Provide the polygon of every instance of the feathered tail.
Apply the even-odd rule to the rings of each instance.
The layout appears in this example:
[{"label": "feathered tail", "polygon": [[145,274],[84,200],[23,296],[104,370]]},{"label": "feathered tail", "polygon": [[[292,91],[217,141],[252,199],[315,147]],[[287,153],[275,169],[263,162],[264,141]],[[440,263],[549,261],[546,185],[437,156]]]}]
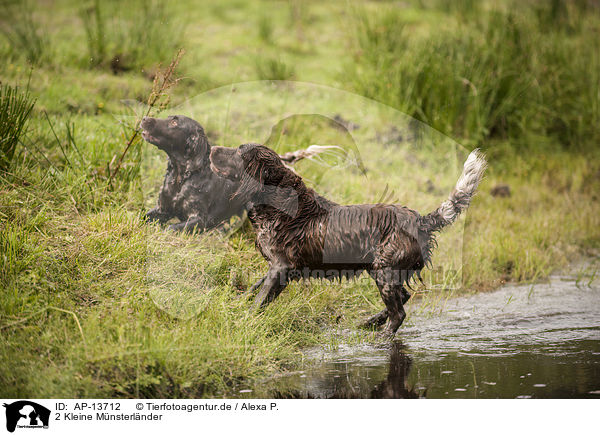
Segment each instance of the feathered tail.
[{"label": "feathered tail", "polygon": [[453,223],[462,211],[467,209],[483,176],[487,163],[482,153],[477,149],[472,151],[464,164],[464,168],[462,173],[456,184],[455,188],[446,200],[434,211],[425,216],[421,217],[420,222],[421,229],[428,232],[439,231],[444,227]]}]

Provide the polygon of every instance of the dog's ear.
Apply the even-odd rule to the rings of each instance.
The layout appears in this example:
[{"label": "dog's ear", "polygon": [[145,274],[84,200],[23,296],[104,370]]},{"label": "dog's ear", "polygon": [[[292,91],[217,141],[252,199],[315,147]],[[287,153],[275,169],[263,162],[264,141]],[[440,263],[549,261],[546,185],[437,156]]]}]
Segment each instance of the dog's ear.
[{"label": "dog's ear", "polygon": [[250,158],[246,157],[247,163],[240,178],[240,184],[236,192],[232,195],[232,199],[237,198],[241,198],[244,202],[248,201],[257,194],[261,193],[264,189],[260,164],[254,157],[256,151],[252,150]]},{"label": "dog's ear", "polygon": [[202,127],[196,127],[186,140],[186,150],[185,154],[186,162],[186,174],[190,175],[194,172],[209,166],[210,145]]}]

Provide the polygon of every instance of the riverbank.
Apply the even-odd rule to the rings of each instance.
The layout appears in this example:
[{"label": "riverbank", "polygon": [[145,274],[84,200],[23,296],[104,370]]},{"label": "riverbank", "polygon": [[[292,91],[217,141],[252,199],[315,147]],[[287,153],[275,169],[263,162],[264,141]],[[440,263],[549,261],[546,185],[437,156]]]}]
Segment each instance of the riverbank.
[{"label": "riverbank", "polygon": [[394,342],[375,342],[367,337],[348,339],[351,330],[332,329],[330,341],[305,351],[304,363],[296,371],[263,380],[236,393],[236,397],[363,398],[600,398],[600,326],[597,302],[600,292],[598,281],[598,259],[552,275],[546,283],[526,285],[506,285],[494,291],[444,300],[438,307],[416,302],[410,308],[406,324]]}]

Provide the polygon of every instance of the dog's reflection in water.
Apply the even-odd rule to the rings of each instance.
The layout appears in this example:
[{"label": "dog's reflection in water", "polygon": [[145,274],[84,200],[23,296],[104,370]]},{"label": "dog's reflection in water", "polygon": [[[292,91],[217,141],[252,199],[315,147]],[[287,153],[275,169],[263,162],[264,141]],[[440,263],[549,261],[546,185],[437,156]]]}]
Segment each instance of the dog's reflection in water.
[{"label": "dog's reflection in water", "polygon": [[415,391],[414,387],[409,387],[407,382],[412,364],[411,358],[403,350],[404,346],[398,341],[393,341],[390,353],[390,358],[389,369],[387,379],[383,381],[371,391],[370,398],[385,398],[389,399],[402,398],[420,398],[419,394]]},{"label": "dog's reflection in water", "polygon": [[[369,381],[369,375],[373,375],[373,371],[365,367],[348,367],[344,375],[341,370],[330,370],[327,378],[317,377],[307,381],[307,391],[280,391],[274,394],[276,398],[330,398],[334,399],[377,398],[393,399],[406,398],[418,398],[425,397],[426,391],[419,393],[415,387],[409,385],[408,380],[412,364],[412,358],[404,352],[404,346],[400,341],[396,340],[391,343],[387,378],[375,385]],[[311,378],[310,373],[307,378]]]}]

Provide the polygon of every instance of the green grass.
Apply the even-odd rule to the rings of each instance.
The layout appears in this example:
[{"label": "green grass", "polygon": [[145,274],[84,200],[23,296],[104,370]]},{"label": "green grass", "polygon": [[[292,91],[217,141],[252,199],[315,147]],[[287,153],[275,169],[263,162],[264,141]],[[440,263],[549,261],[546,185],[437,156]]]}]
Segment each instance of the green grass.
[{"label": "green grass", "polygon": [[8,52],[8,57],[24,59],[31,64],[37,65],[39,63],[48,61],[51,57],[48,36],[43,29],[40,29],[41,24],[34,14],[35,3],[28,0],[22,1],[16,0],[3,0],[1,4],[3,9],[3,16],[0,20],[0,33],[2,33],[5,39],[9,41],[11,48]]},{"label": "green grass", "polygon": [[[379,337],[356,330],[359,320],[382,307],[376,288],[368,279],[341,283],[294,283],[261,314],[249,314],[250,300],[241,291],[266,271],[266,264],[254,248],[252,232],[246,224],[228,234],[218,231],[206,236],[171,234],[141,220],[145,210],[153,206],[165,169],[165,155],[145,144],[127,155],[122,169],[109,188],[107,164],[120,156],[126,143],[121,122],[141,111],[136,103],[125,105],[122,100],[145,102],[156,63],[168,64],[179,44],[187,50],[177,73],[184,79],[172,90],[170,111],[189,114],[202,122],[214,144],[231,146],[257,140],[281,151],[312,144],[339,145],[347,151],[300,163],[296,170],[321,193],[342,203],[397,201],[423,212],[433,209],[451,190],[467,152],[464,147],[483,146],[491,165],[468,214],[440,236],[431,271],[424,276],[429,288],[418,288],[422,309],[436,316],[449,296],[495,288],[507,281],[535,281],[579,258],[598,254],[600,246],[600,161],[598,154],[598,11],[583,9],[584,2],[520,3],[497,10],[492,3],[424,1],[404,4],[369,2],[350,8],[346,2],[223,2],[150,4],[147,12],[121,11],[115,2],[80,3],[64,0],[24,10],[36,24],[35,32],[25,24],[23,40],[0,39],[0,51],[9,60],[0,66],[2,86],[23,84],[35,59],[28,92],[36,102],[10,163],[0,174],[0,396],[9,397],[222,397],[301,364],[301,349],[318,343],[335,349],[343,342],[377,341]],[[250,79],[292,79],[331,87],[254,82],[227,86]],[[511,186],[509,198],[492,197],[490,189],[501,182]],[[113,72],[109,62],[120,53],[130,68]],[[390,108],[334,88],[349,90],[387,104]],[[3,34],[15,35],[15,28],[2,21]],[[337,122],[351,121],[355,128],[345,132]],[[337,327],[353,331],[342,336],[330,332]],[[38,57],[35,38],[45,41]],[[395,108],[432,126],[419,124]],[[160,28],[173,37],[158,38]]]},{"label": "green grass", "polygon": [[257,75],[260,80],[290,80],[295,77],[295,70],[280,59],[274,58],[269,58],[257,57],[256,62],[256,69]]},{"label": "green grass", "polygon": [[23,91],[7,84],[0,84],[0,170],[6,170],[12,161],[13,157],[21,136],[25,133],[27,121],[35,104],[31,99],[28,90]]},{"label": "green grass", "polygon": [[349,75],[356,91],[395,107],[447,134],[478,146],[485,145],[486,140],[492,138],[517,139],[533,132],[556,138],[564,147],[594,147],[598,140],[600,74],[600,46],[597,39],[590,36],[597,30],[597,14],[589,14],[578,2],[569,3],[569,9],[579,32],[570,31],[570,21],[552,26],[547,23],[556,12],[519,8],[512,10],[495,9],[471,15],[467,26],[460,20],[465,14],[450,15],[438,30],[421,38],[414,38],[414,34],[423,24],[410,23],[406,9],[392,7],[371,13],[366,8],[355,11],[355,32],[356,48]]},{"label": "green grass", "polygon": [[90,66],[97,66],[108,68],[117,73],[129,70],[141,70],[155,67],[155,63],[164,62],[181,44],[187,18],[175,16],[173,10],[176,2],[150,1],[135,1],[124,4],[120,2],[95,0],[80,7],[79,12],[85,31],[89,56],[87,60]]}]

